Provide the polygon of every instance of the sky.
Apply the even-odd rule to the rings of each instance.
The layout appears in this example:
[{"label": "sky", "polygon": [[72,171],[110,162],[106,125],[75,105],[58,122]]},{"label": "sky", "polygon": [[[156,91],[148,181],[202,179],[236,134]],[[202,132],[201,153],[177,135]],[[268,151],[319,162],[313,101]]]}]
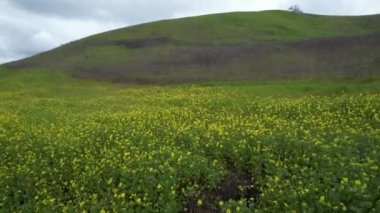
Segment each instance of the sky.
[{"label": "sky", "polygon": [[325,15],[363,15],[380,13],[380,0],[0,0],[0,64],[30,56],[59,46],[68,42],[94,34],[118,28],[152,21],[215,13],[239,11],[249,11],[272,10],[276,9],[287,10],[291,5],[298,4],[304,12]]}]

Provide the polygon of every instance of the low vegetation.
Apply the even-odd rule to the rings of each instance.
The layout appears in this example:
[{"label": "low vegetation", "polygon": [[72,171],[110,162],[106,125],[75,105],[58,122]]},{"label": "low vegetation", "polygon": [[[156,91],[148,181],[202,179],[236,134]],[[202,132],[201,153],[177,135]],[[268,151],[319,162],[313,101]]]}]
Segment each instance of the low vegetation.
[{"label": "low vegetation", "polygon": [[265,12],[249,12],[221,14],[162,21],[129,27],[93,36],[67,44],[45,53],[6,65],[15,70],[22,68],[49,69],[61,69],[81,79],[104,80],[140,84],[194,83],[216,81],[266,80],[335,79],[366,79],[379,76],[380,56],[380,15],[352,17],[322,16],[281,11],[267,11]]},{"label": "low vegetation", "polygon": [[197,84],[162,86],[126,86],[95,82],[74,80],[59,72],[13,72],[0,71],[0,211],[47,212],[113,212],[182,212],[202,211],[207,212],[261,212],[292,211],[321,212],[325,211],[376,212],[380,211],[380,131],[380,108],[379,81],[353,82],[305,82],[299,81],[248,83]]}]

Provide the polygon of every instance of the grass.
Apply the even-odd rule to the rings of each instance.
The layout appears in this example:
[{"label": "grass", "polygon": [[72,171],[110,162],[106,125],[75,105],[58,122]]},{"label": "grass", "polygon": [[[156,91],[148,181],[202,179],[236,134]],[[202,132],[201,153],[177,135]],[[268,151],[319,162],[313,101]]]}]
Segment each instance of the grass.
[{"label": "grass", "polygon": [[72,77],[61,71],[45,70],[26,70],[18,71],[0,70],[0,91],[5,93],[12,92],[26,94],[32,97],[36,96],[50,98],[48,97],[66,96],[76,98],[96,97],[106,95],[111,95],[118,91],[126,89],[141,90],[158,90],[167,88],[176,90],[179,89],[197,87],[213,90],[226,89],[233,91],[235,90],[244,91],[248,93],[252,92],[255,96],[280,97],[292,97],[312,95],[333,95],[375,92],[380,92],[380,80],[376,79],[360,80],[323,81],[309,80],[268,81],[246,82],[242,81],[236,82],[214,82],[191,84],[153,85],[148,86],[144,85],[134,84],[125,85],[91,80],[80,80]]},{"label": "grass", "polygon": [[43,97],[47,98],[54,97],[83,97],[81,98],[97,97],[101,95],[106,95],[110,93],[110,88],[116,89],[118,88],[107,83],[96,82],[92,81],[86,81],[74,79],[63,72],[47,70],[29,70],[18,72],[0,70],[0,92],[3,94],[9,94],[9,98],[18,100],[22,102],[26,102],[29,101],[35,97]]},{"label": "grass", "polygon": [[378,78],[380,61],[379,15],[350,17],[324,16],[305,14],[296,14],[284,11],[267,11],[263,12],[245,12],[209,15],[204,16],[161,21],[129,27],[92,36],[62,46],[58,48],[27,59],[4,65],[15,70],[21,69],[51,69],[64,71],[83,79],[114,81],[135,84],[145,84],[194,83],[218,81],[298,80],[317,79],[359,79]]},{"label": "grass", "polygon": [[15,72],[2,70],[0,74],[0,175],[0,211],[53,212],[69,211],[124,212],[235,211],[251,212],[296,211],[371,211],[376,212],[380,209],[378,184],[380,180],[379,158],[380,92],[379,81],[353,82],[346,81],[336,82],[296,81],[268,82],[239,82],[157,86],[125,85],[75,79],[61,72],[32,70]]},{"label": "grass", "polygon": [[297,41],[301,39],[308,39],[326,37],[347,36],[361,34],[368,34],[378,32],[376,26],[380,27],[376,20],[380,16],[347,17],[323,16],[304,14],[296,14],[283,11],[267,11],[265,12],[247,12],[233,13],[210,15],[166,21],[155,22],[109,32],[87,38],[83,41],[100,40],[132,40],[150,37],[164,37],[174,41],[175,44],[186,45],[212,44],[216,45],[221,44],[251,44],[252,42],[267,41]]}]

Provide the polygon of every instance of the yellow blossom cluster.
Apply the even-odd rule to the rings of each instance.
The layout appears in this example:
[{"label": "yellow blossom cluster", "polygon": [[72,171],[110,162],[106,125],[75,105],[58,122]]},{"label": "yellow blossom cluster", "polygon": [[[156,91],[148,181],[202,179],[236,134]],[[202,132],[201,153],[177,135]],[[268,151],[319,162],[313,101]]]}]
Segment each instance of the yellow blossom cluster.
[{"label": "yellow blossom cluster", "polygon": [[[196,201],[196,208],[212,205],[225,212],[248,212],[303,211],[312,212],[337,211],[366,212],[380,210],[380,95],[371,93],[361,94],[346,94],[331,96],[277,97],[257,97],[254,92],[244,88],[189,86],[173,86],[167,87],[125,88],[108,95],[83,98],[76,96],[32,96],[25,99],[19,98],[9,99],[9,94],[5,92],[0,94],[0,212],[80,212],[182,212],[190,198]],[[244,193],[237,197],[225,198],[216,194],[212,203],[205,193],[216,192],[223,179],[231,173],[242,174],[251,178],[255,194]],[[242,184],[241,189],[249,187]]]}]

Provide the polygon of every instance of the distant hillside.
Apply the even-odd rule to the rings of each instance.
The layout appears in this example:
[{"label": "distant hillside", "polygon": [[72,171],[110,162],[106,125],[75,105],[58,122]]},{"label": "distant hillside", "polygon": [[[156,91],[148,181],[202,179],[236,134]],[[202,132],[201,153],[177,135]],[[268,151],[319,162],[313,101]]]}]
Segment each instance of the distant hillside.
[{"label": "distant hillside", "polygon": [[365,79],[379,76],[380,70],[380,15],[353,17],[321,16],[306,14],[297,14],[284,11],[268,11],[264,12],[245,12],[221,14],[162,21],[129,27],[96,35],[64,45],[53,50],[22,60],[4,65],[13,69],[33,68],[65,70],[80,78],[84,78],[132,83],[169,83],[215,81],[244,80],[268,80],[313,78],[340,78]]}]

